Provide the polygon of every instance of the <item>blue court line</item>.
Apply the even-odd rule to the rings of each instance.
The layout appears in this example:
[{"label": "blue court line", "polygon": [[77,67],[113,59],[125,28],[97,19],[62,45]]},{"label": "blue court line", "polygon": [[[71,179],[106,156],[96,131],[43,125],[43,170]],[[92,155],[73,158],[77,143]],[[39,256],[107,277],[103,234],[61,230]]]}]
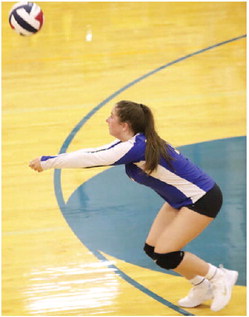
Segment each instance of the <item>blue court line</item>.
[{"label": "blue court line", "polygon": [[[141,291],[154,299],[159,302],[185,316],[196,316],[168,301],[162,297],[153,292],[133,279],[113,264],[108,263],[106,266],[112,269],[115,273],[121,277],[130,284]],[[110,262],[105,256],[98,251],[90,251],[101,261]]]},{"label": "blue court line", "polygon": [[[197,55],[218,47],[241,39],[246,37],[248,35],[244,34],[243,35],[224,41],[220,42],[184,56],[163,65],[141,76],[119,89],[115,92],[105,99],[90,111],[73,129],[65,140],[59,152],[60,153],[64,153],[72,141],[74,137],[84,124],[100,109],[110,101],[123,92],[137,83],[162,70],[175,64]],[[169,307],[184,315],[191,315],[191,314],[176,306],[157,295],[146,288],[131,278],[119,269],[115,267],[117,274],[123,277],[126,281],[130,283],[135,287],[141,290],[141,291],[159,301]],[[54,189],[57,201],[63,215],[63,211],[66,211],[66,204],[63,195],[61,185],[61,170],[57,168],[54,172]],[[101,255],[91,250],[95,255],[95,256],[101,260],[108,260]]]}]

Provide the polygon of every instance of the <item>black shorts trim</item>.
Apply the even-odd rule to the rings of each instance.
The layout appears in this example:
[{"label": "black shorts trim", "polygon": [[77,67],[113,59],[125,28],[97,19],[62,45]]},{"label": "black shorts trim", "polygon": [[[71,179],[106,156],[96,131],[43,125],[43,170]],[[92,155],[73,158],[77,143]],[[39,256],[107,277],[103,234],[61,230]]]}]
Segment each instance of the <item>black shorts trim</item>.
[{"label": "black shorts trim", "polygon": [[205,215],[209,217],[215,218],[220,210],[222,205],[223,199],[222,193],[218,185],[216,183],[213,188],[206,193],[206,194],[193,204],[189,205],[186,206],[186,207],[199,213]]}]

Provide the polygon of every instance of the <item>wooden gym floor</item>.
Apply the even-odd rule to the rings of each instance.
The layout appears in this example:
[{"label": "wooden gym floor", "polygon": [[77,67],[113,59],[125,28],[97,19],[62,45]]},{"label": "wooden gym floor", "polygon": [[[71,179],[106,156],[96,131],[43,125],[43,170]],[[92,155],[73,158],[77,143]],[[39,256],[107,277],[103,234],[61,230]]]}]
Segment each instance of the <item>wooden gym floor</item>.
[{"label": "wooden gym floor", "polygon": [[[245,147],[246,125],[245,77],[246,67],[246,2],[38,2],[46,16],[42,31],[30,37],[19,36],[8,26],[8,13],[14,2],[2,2],[2,316],[175,316],[186,315],[209,316],[246,316],[246,242]],[[29,161],[37,156],[101,145],[111,141],[105,121],[116,101],[128,99],[148,104],[153,109],[160,135],[189,155],[191,159],[213,175],[224,191],[225,203],[217,220],[196,240],[187,247],[215,265],[222,263],[227,267],[239,270],[240,277],[229,306],[217,313],[211,312],[208,302],[195,309],[181,309],[176,302],[188,292],[190,286],[183,278],[158,270],[143,253],[142,248],[149,226],[161,202],[157,197],[132,184],[120,168],[98,168],[82,170],[48,171],[38,175],[28,168]]]}]

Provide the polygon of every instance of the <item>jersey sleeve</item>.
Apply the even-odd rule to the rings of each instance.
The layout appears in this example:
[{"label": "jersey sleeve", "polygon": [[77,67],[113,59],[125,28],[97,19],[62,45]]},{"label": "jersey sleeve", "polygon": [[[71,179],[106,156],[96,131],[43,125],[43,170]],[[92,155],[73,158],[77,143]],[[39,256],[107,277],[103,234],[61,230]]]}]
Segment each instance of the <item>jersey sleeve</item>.
[{"label": "jersey sleeve", "polygon": [[134,158],[132,155],[129,155],[134,146],[134,140],[129,140],[124,142],[116,141],[108,145],[102,147],[89,149],[84,149],[69,153],[63,153],[58,155],[52,156],[42,156],[40,160],[41,161],[41,165],[44,170],[54,168],[54,169],[69,168],[82,168],[113,165],[130,163]]}]

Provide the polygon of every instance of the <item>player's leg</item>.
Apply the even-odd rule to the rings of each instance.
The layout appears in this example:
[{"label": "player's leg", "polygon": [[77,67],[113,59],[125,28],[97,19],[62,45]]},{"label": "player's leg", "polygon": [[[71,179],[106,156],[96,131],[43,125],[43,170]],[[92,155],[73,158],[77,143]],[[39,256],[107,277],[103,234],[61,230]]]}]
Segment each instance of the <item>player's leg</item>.
[{"label": "player's leg", "polygon": [[230,301],[232,287],[235,283],[237,278],[237,272],[218,268],[206,262],[190,252],[182,252],[182,248],[195,238],[212,222],[213,218],[201,214],[188,208],[183,207],[167,227],[162,232],[155,245],[155,262],[160,266],[166,269],[171,269],[190,280],[196,279],[196,277],[204,277],[210,281],[212,286],[214,298],[211,309],[217,311],[224,307]]},{"label": "player's leg", "polygon": [[[155,247],[155,253],[160,254],[166,254],[177,251],[181,250],[191,241],[195,238],[212,222],[213,218],[202,215],[196,212],[185,207],[184,207],[179,210],[177,214],[167,226],[162,231],[156,242]],[[175,271],[189,279],[190,279],[197,275],[205,276],[208,271],[208,263],[191,253],[185,252],[181,260],[179,254],[179,259],[174,262],[179,262],[176,269],[174,268]]]},{"label": "player's leg", "polygon": [[172,221],[175,217],[179,211],[179,210],[176,209],[172,207],[167,203],[164,203],[160,210],[159,211],[152,225],[145,243],[144,250],[147,255],[153,259],[154,257],[154,248],[158,239],[158,238],[165,229]]},{"label": "player's leg", "polygon": [[[144,249],[147,255],[154,259],[154,247],[158,239],[162,233],[170,224],[180,211],[170,206],[169,204],[165,203],[160,210],[157,215],[153,223],[147,238]],[[189,280],[193,287],[187,296],[179,301],[179,304],[184,307],[195,307],[199,305],[203,302],[212,298],[212,293],[209,281],[202,277],[197,275],[192,279]]]}]

